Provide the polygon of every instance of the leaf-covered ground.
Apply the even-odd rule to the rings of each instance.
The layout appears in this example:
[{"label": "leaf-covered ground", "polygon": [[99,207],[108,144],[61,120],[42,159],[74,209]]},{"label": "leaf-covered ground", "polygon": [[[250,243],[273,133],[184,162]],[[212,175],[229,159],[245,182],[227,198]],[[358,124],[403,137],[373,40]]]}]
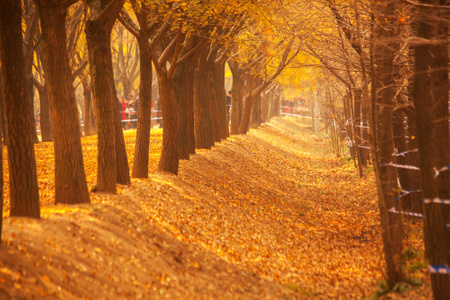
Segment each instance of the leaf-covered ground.
[{"label": "leaf-covered ground", "polygon": [[[152,130],[150,157],[150,179],[141,180],[133,179],[131,186],[120,186],[118,195],[91,194],[92,204],[69,206],[53,205],[53,152],[51,143],[36,144],[36,152],[43,220],[5,218],[3,244],[0,250],[0,298],[93,299],[160,299],[231,299],[364,298],[372,295],[383,278],[382,246],[373,174],[359,180],[352,165],[329,154],[330,140],[308,136],[301,124],[290,119],[276,119],[247,135],[233,136],[208,151],[200,151],[188,161],[181,161],[179,177],[166,174],[155,174],[161,145],[161,129]],[[95,184],[96,158],[96,137],[83,138],[86,171],[89,187]],[[429,286],[424,285],[408,294],[388,296],[407,298],[430,298]],[[416,233],[407,237],[413,257],[421,248],[421,242]],[[130,164],[133,160],[134,130],[125,133]],[[416,272],[415,277],[425,277],[424,272]]]}]

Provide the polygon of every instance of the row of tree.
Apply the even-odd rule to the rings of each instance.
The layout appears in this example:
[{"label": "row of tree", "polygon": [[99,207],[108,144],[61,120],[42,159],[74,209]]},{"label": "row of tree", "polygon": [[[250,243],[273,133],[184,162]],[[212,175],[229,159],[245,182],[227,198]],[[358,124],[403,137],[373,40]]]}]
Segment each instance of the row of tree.
[{"label": "row of tree", "polygon": [[[337,31],[323,30],[324,35],[315,35],[316,42],[307,46],[309,52],[319,61],[318,66],[323,67],[327,86],[321,85],[322,105],[327,108],[326,116],[334,120],[334,137],[340,137],[342,130],[348,131],[353,143],[354,155],[357,159],[359,172],[362,177],[367,158],[371,154],[376,175],[387,272],[386,279],[392,287],[405,279],[403,255],[404,229],[402,215],[415,213],[424,217],[424,225],[426,256],[430,263],[430,270],[439,268],[448,274],[431,273],[431,281],[435,299],[450,299],[450,231],[448,227],[450,220],[450,208],[444,201],[450,199],[450,173],[445,168],[450,164],[449,99],[449,13],[449,1],[382,1],[374,2],[356,1],[342,3],[334,0],[326,0],[327,8],[323,23],[332,22]],[[321,42],[327,38],[327,45]]]},{"label": "row of tree", "polygon": [[[265,93],[271,99],[282,90],[275,80],[293,89],[303,89],[312,101],[321,101],[322,116],[332,121],[335,138],[344,127],[354,142],[354,153],[361,177],[368,157],[372,156],[376,174],[388,281],[392,286],[405,279],[402,267],[403,224],[401,215],[387,212],[393,206],[398,211],[414,211],[425,215],[425,241],[428,258],[432,266],[449,264],[450,234],[444,225],[450,223],[449,208],[439,203],[422,204],[422,199],[450,199],[450,172],[443,171],[436,178],[434,169],[450,164],[448,112],[448,3],[444,0],[416,2],[387,0],[379,2],[363,1],[338,2],[333,0],[315,1],[189,1],[87,0],[82,3],[75,0],[50,0],[18,1],[8,0],[1,3],[1,12],[12,11],[1,22],[1,52],[5,130],[11,181],[11,215],[39,216],[39,210],[33,144],[36,140],[30,86],[34,84],[39,93],[42,140],[54,140],[55,154],[55,203],[77,203],[89,201],[81,152],[81,133],[73,84],[83,86],[85,134],[98,133],[98,165],[96,190],[114,193],[117,183],[127,184],[131,180],[116,102],[118,85],[125,95],[139,86],[139,117],[132,177],[147,177],[151,117],[150,109],[155,90],[152,83],[157,82],[164,124],[163,145],[158,170],[177,174],[179,159],[187,159],[198,148],[208,148],[231,134],[246,133],[251,124],[256,125],[274,115],[280,107],[260,97]],[[431,277],[435,298],[450,299],[449,276],[432,273]],[[224,85],[226,63],[232,73],[231,127],[228,126]],[[402,187],[421,190],[423,194],[411,194],[395,201]],[[420,171],[394,168],[390,163],[418,166]],[[135,41],[125,43],[123,37],[130,34]],[[409,156],[392,156],[409,150]]]},{"label": "row of tree", "polygon": [[[260,100],[262,91],[268,88],[285,67],[298,54],[298,37],[294,33],[286,42],[280,41],[268,51],[267,41],[256,38],[265,27],[257,21],[275,17],[257,3],[222,3],[215,1],[184,2],[178,1],[161,1],[113,0],[105,1],[49,0],[21,1],[2,1],[0,9],[8,17],[2,18],[1,35],[2,104],[5,119],[4,134],[8,150],[11,216],[40,217],[38,189],[33,143],[37,142],[33,108],[33,84],[39,94],[39,112],[42,141],[54,141],[55,163],[55,203],[85,203],[90,201],[82,155],[80,120],[74,85],[83,87],[85,135],[98,133],[98,162],[96,191],[116,193],[116,184],[130,184],[130,173],[121,122],[118,112],[116,87],[120,82],[123,92],[131,91],[139,71],[139,115],[134,159],[131,177],[148,178],[148,161],[150,136],[153,72],[156,73],[160,102],[164,124],[162,151],[158,171],[178,174],[179,159],[186,159],[199,148],[209,148],[229,135],[225,88],[225,62],[230,61],[234,75],[231,134],[246,133],[251,119],[257,124],[276,112],[275,105],[270,106]],[[123,45],[123,27],[134,36],[136,43]],[[251,117],[251,108],[256,100],[258,107]],[[272,95],[280,90],[272,86],[268,95]],[[138,59],[134,58],[132,63],[130,58],[138,54]],[[243,106],[244,90],[247,95]],[[118,58],[113,62],[112,53]],[[113,35],[113,27],[118,29]]]}]

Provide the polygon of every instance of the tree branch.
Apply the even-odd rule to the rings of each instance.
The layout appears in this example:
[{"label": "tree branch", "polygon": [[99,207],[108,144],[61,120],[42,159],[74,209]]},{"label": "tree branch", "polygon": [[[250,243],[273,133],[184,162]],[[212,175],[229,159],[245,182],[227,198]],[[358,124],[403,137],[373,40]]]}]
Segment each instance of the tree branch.
[{"label": "tree branch", "polygon": [[118,18],[119,20],[126,29],[134,36],[138,39],[139,39],[140,34],[139,32],[140,30],[138,26],[132,19],[127,12],[123,7]]},{"label": "tree branch", "polygon": [[86,59],[72,74],[72,81],[74,81],[76,77],[78,77],[84,70],[88,64],[88,62]]},{"label": "tree branch", "polygon": [[169,59],[169,57],[171,53],[174,49],[177,43],[178,35],[176,37],[172,39],[172,40],[169,44],[164,50],[162,54],[160,56],[159,60],[158,60],[161,65],[164,65]]},{"label": "tree branch", "polygon": [[168,78],[170,78],[175,70],[175,69],[177,65],[177,59],[180,54],[182,41],[186,35],[179,31],[176,39],[176,44],[170,67],[167,74]]}]

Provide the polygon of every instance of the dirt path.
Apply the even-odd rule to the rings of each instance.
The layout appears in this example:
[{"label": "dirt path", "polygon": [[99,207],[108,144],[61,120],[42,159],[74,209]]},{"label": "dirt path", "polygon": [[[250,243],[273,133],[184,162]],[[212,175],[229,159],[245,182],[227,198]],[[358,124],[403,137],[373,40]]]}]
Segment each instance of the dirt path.
[{"label": "dirt path", "polygon": [[297,131],[297,125],[285,120],[277,120],[245,136],[235,136],[207,151],[202,151],[181,164],[179,177],[162,174],[153,175],[147,180],[133,180],[132,185],[123,187],[121,194],[112,196],[93,194],[91,205],[65,206],[49,205],[47,215],[40,221],[7,217],[4,226],[4,242],[0,252],[0,298],[93,299],[160,299],[213,299],[358,298],[370,296],[382,278],[380,270],[381,246],[373,178],[358,179],[351,167],[320,151],[329,146],[326,140],[306,138]]}]

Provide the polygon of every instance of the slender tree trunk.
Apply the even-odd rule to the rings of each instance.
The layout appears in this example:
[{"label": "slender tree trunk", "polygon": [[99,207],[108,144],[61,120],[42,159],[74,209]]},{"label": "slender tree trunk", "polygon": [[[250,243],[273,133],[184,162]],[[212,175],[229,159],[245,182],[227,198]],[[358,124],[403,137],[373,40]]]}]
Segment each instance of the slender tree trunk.
[{"label": "slender tree trunk", "polygon": [[207,83],[207,70],[206,61],[207,47],[199,53],[198,67],[195,78],[194,89],[194,115],[195,137],[195,141],[196,149],[210,149],[214,144],[214,138],[213,127],[209,107],[208,91],[205,87]]},{"label": "slender tree trunk", "polygon": [[55,156],[55,203],[63,203],[70,204],[90,202],[84,167],[80,135],[79,116],[76,105],[75,92],[72,85],[72,76],[66,46],[65,18],[67,13],[67,7],[45,1],[45,5],[37,0],[41,22],[42,38],[44,58],[47,62],[46,81],[49,99],[52,123],[52,136],[54,140]]},{"label": "slender tree trunk", "polygon": [[23,55],[21,23],[21,2],[13,0],[0,1],[0,10],[2,14],[0,21],[0,54],[2,82],[2,91],[7,134],[8,158],[10,182],[10,215],[40,218],[39,198],[33,139],[31,134],[34,117],[28,102],[29,92],[28,88]]},{"label": "slender tree trunk", "polygon": [[212,128],[213,130],[214,142],[221,142],[220,131],[220,127],[218,109],[218,105],[215,92],[214,77],[214,62],[208,64],[207,69],[207,90],[209,101],[209,107],[211,119]]},{"label": "slender tree trunk", "polygon": [[[1,248],[2,235],[3,215],[3,200],[4,202],[3,189],[4,180],[3,171],[3,137],[0,137],[0,150],[1,148],[0,155],[0,246]],[[2,131],[3,127],[0,121],[0,132]],[[1,77],[1,72],[0,75],[0,87],[2,82]],[[2,98],[2,93],[0,93],[0,98]],[[3,104],[3,102],[1,99],[0,103]],[[0,40],[1,42],[1,37]]]},{"label": "slender tree trunk", "polygon": [[[415,48],[415,66],[413,90],[415,109],[417,120],[419,155],[419,163],[422,181],[423,199],[431,199],[435,198],[450,199],[450,171],[440,173],[436,178],[434,169],[449,165],[450,159],[450,153],[448,99],[449,86],[448,69],[449,62],[448,55],[448,11],[438,11],[422,10],[419,7],[417,35],[424,40],[424,44]],[[450,229],[444,226],[450,222],[450,206],[437,203],[424,204],[425,219],[424,224],[426,256],[432,266],[450,266]],[[450,299],[450,275],[446,274],[430,273],[434,299]],[[426,4],[445,5],[444,0],[438,1],[419,1]],[[426,43],[427,39],[440,42],[434,45]]]},{"label": "slender tree trunk", "polygon": [[[128,162],[125,142],[121,120],[120,116],[117,112],[113,112],[114,120],[115,136],[115,140],[117,167],[117,173],[116,182],[120,184],[130,184],[131,182],[130,172]],[[113,92],[113,99],[117,99],[117,93],[115,88],[113,78],[111,84]],[[113,111],[118,108],[114,100],[112,100]],[[112,66],[112,60],[110,69],[111,73],[109,74],[113,75]]]},{"label": "slender tree trunk", "polygon": [[225,63],[216,63],[213,74],[214,78],[214,85],[216,98],[218,107],[219,129],[220,139],[226,139],[229,135],[229,128],[227,112],[227,103],[225,85]]},{"label": "slender tree trunk", "polygon": [[[414,137],[417,137],[417,124],[416,115],[413,111],[409,110],[406,112],[408,123],[407,121],[408,126],[407,135],[410,137],[408,145],[407,150],[413,150],[418,149],[417,139]],[[423,214],[422,197],[422,192],[417,192],[409,195],[409,201],[411,205],[411,211]],[[409,189],[416,190],[420,189],[420,172],[409,172],[408,177]],[[409,153],[406,158],[407,158],[405,164],[415,166],[419,166],[418,153]]]},{"label": "slender tree trunk", "polygon": [[243,87],[242,76],[243,71],[239,66],[237,62],[229,61],[230,70],[232,71],[232,93],[231,116],[231,123],[230,134],[233,135],[239,134],[239,129],[241,120],[242,112]]},{"label": "slender tree trunk", "polygon": [[[393,112],[393,130],[394,146],[398,153],[402,152],[407,151],[405,135],[406,137],[405,127],[403,123],[404,119],[404,115],[401,110],[397,110]],[[397,169],[398,180],[402,189],[407,189],[411,186],[408,179],[409,177],[409,173],[413,172],[417,173],[417,171],[404,169]],[[411,204],[409,200],[409,196],[405,196],[407,197],[400,198],[400,206],[403,210],[407,211],[411,211]],[[395,161],[400,164],[406,165],[407,157],[398,156]]]},{"label": "slender tree trunk", "polygon": [[[260,93],[256,95],[255,94],[255,99],[252,106],[251,120],[250,127],[252,128],[256,128],[260,125],[261,115],[261,95]],[[253,80],[253,86],[257,86],[259,85],[261,81],[257,78],[254,77],[250,80]]]},{"label": "slender tree trunk", "polygon": [[[2,93],[0,89],[0,120],[1,126],[0,125],[1,130],[0,134],[2,139],[4,141],[4,145],[6,142],[7,134],[6,130],[6,126],[4,108],[4,101]],[[0,87],[1,89],[1,67],[0,65]]]},{"label": "slender tree trunk", "polygon": [[89,83],[83,80],[82,83],[83,88],[84,104],[84,132],[85,136],[90,136],[95,134],[95,118],[93,112],[92,92]]},{"label": "slender tree trunk", "polygon": [[246,134],[249,128],[250,119],[252,108],[253,103],[255,99],[255,97],[250,92],[249,96],[246,97],[245,102],[243,113],[240,126],[239,129],[239,134]]},{"label": "slender tree trunk", "polygon": [[42,142],[48,142],[52,141],[52,137],[50,120],[49,109],[49,104],[48,97],[47,84],[45,84],[39,88],[38,89],[40,105],[40,122],[41,136]]},{"label": "slender tree trunk", "polygon": [[34,90],[32,69],[32,65],[31,64],[29,70],[27,70],[27,83],[29,86],[29,92],[30,90],[28,101],[28,106],[29,104],[33,113],[32,131],[31,133],[33,137],[33,142],[35,143],[39,143],[39,139],[37,133],[36,123],[35,116],[34,111],[35,113],[34,106]]},{"label": "slender tree trunk", "polygon": [[138,43],[140,51],[140,79],[139,102],[139,114],[137,126],[136,141],[132,174],[132,178],[148,178],[149,151],[150,141],[151,114],[152,92],[152,67],[151,52],[149,48],[148,39],[147,35],[143,35],[142,38],[138,39]]},{"label": "slender tree trunk", "polygon": [[[1,133],[0,135],[0,150],[1,148],[0,155],[0,246],[1,248],[2,235],[3,213],[3,203],[4,199],[3,192],[3,185],[4,181],[3,170],[3,137]],[[0,116],[3,116],[3,93],[4,92],[0,91]],[[2,85],[2,79],[1,66],[0,69],[0,88]],[[3,131],[3,125],[1,121],[0,123],[0,133],[4,132]],[[1,32],[0,34],[0,43],[2,39],[1,36]],[[0,28],[0,29],[0,31],[4,29],[1,27]],[[0,23],[0,27],[2,25],[1,21]],[[0,62],[1,60],[2,59],[0,55]],[[6,7],[1,7],[4,8]],[[1,56],[1,51],[0,54]]]},{"label": "slender tree trunk", "polygon": [[158,76],[158,80],[162,115],[164,121],[163,140],[161,155],[158,167],[158,171],[163,172],[168,172],[177,175],[179,166],[179,120],[178,107],[175,99],[175,95],[172,84],[171,79],[169,79],[165,76]]},{"label": "slender tree trunk", "polygon": [[269,118],[269,114],[268,112],[270,108],[269,107],[269,95],[270,94],[266,93],[265,94],[261,96],[261,117],[260,121],[263,123],[267,122],[267,121]]},{"label": "slender tree trunk", "polygon": [[198,55],[193,55],[185,61],[178,65],[173,75],[173,86],[178,105],[180,118],[180,124],[179,141],[180,145],[179,154],[179,159],[189,159],[189,154],[195,154],[195,145],[194,122],[194,105],[193,101],[195,69],[197,64],[198,59]]}]

